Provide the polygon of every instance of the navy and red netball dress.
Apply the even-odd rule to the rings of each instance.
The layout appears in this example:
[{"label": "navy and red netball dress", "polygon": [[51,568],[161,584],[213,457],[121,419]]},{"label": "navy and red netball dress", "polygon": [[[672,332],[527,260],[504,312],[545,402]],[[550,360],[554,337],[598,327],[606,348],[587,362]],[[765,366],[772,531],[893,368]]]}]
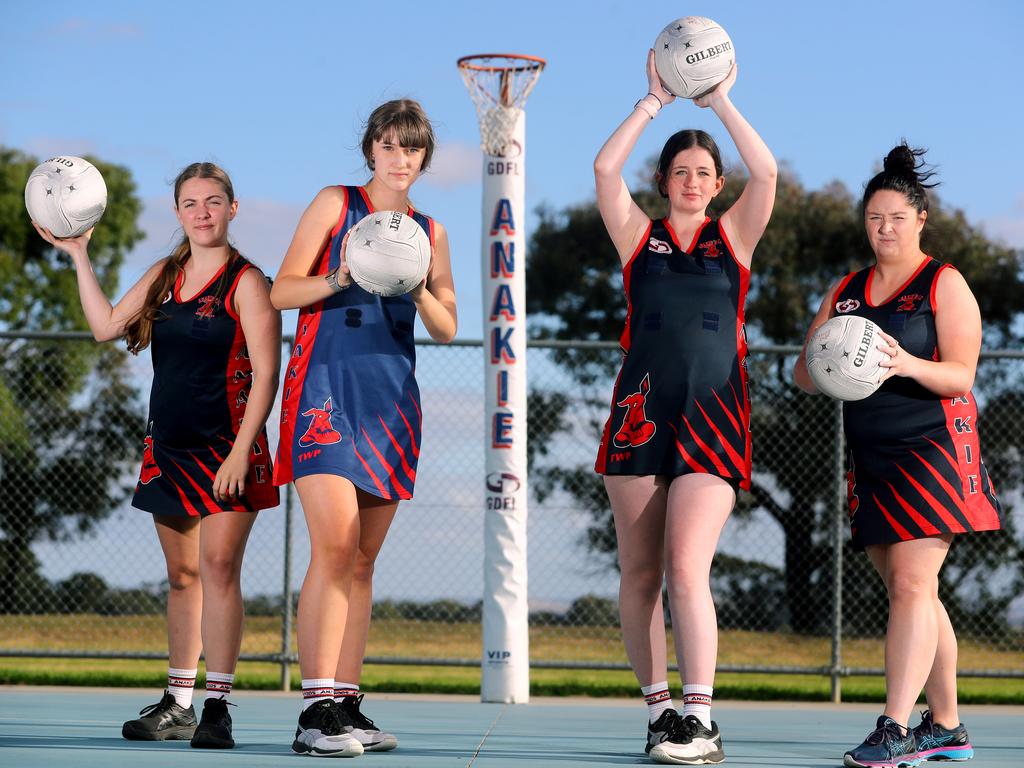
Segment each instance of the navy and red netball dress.
[{"label": "navy and red netball dress", "polygon": [[[422,433],[419,391],[415,376],[414,323],[417,311],[411,296],[379,297],[354,284],[322,301],[300,309],[295,342],[285,378],[278,457],[273,481],[279,485],[310,474],[332,474],[348,478],[356,487],[384,499],[412,499]],[[341,214],[329,241],[311,268],[310,275],[325,275],[339,267],[342,240],[349,229],[374,210],[363,187],[342,187],[345,197]],[[433,220],[410,209],[410,213],[434,242]]]},{"label": "navy and red netball dress", "polygon": [[751,455],[743,310],[751,272],[737,261],[727,237],[717,222],[707,218],[684,250],[666,219],[652,222],[622,275],[628,304],[626,325],[620,341],[625,357],[614,388],[610,417],[605,425],[595,469],[603,475],[664,475],[670,477],[697,472],[717,475],[735,486],[750,489]]},{"label": "navy and red netball dress", "polygon": [[265,428],[253,445],[244,495],[235,500],[217,501],[212,490],[214,477],[233,446],[245,410],[253,376],[244,334],[233,304],[235,290],[244,271],[257,268],[239,256],[223,268],[195,296],[186,299],[180,295],[182,274],[161,309],[162,319],[153,322],[151,346],[154,372],[150,403],[149,426],[144,443],[143,464],[132,506],[155,514],[201,516],[228,510],[251,512],[279,505],[278,493],[272,482],[272,466]]},{"label": "navy and red netball dress", "polygon": [[[844,425],[849,451],[849,510],[854,546],[860,549],[868,545],[891,543],[941,534],[1000,529],[1002,511],[982,459],[979,444],[976,404],[972,393],[954,398],[938,396],[910,378],[893,376],[868,398],[844,403]],[[881,304],[871,305],[869,295],[874,266],[846,276],[832,297],[836,315],[851,314],[869,318],[896,339],[909,354],[928,360],[938,360],[937,336],[935,326],[935,289],[940,272],[951,267],[928,257],[907,283]]]}]

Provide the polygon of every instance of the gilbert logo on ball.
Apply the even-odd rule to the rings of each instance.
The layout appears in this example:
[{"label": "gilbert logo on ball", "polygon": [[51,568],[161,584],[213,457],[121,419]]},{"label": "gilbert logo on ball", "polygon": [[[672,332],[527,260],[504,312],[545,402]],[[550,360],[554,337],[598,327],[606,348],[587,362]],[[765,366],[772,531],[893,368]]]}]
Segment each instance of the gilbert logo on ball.
[{"label": "gilbert logo on ball", "polygon": [[58,156],[43,162],[31,172],[25,190],[25,204],[31,219],[60,239],[80,236],[97,223],[105,210],[107,199],[107,190],[101,174],[91,163],[79,157],[71,156]]},{"label": "gilbert logo on ball", "polygon": [[730,37],[721,26],[709,18],[697,16],[688,16],[676,20],[667,25],[657,37],[654,47],[656,68],[665,88],[675,96],[690,99],[697,98],[709,92],[727,76],[735,61],[735,51]]}]

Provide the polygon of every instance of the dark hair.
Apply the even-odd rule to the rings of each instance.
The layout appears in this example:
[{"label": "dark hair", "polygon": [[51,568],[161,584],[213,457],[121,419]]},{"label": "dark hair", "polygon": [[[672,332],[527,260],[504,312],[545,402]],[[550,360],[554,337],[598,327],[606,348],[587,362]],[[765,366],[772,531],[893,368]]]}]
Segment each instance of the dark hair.
[{"label": "dark hair", "polygon": [[924,148],[911,148],[904,139],[887,154],[883,162],[883,170],[875,175],[866,185],[861,206],[863,212],[872,196],[878,191],[889,190],[903,194],[909,204],[919,212],[928,211],[929,201],[926,189],[935,187],[939,182],[927,183],[936,173],[927,169],[923,158],[926,151]]},{"label": "dark hair", "polygon": [[666,142],[661,152],[655,173],[654,180],[661,196],[666,198],[665,182],[670,170],[672,162],[679,152],[695,147],[702,147],[709,152],[713,160],[717,177],[723,176],[723,167],[720,150],[712,137],[703,130],[695,129],[686,129],[673,134]]},{"label": "dark hair", "polygon": [[386,102],[375,109],[368,118],[361,143],[361,148],[368,167],[372,171],[374,167],[372,152],[373,142],[392,137],[401,147],[415,147],[425,149],[421,170],[425,171],[429,166],[435,146],[435,139],[431,124],[420,104],[412,99],[400,99]]},{"label": "dark hair", "polygon": [[[125,335],[128,351],[137,354],[151,343],[153,323],[164,316],[160,309],[168,294],[173,288],[191,253],[191,244],[187,236],[183,236],[148,289],[143,305],[126,326]],[[221,185],[228,199],[229,206],[235,200],[232,183],[227,173],[217,165],[207,162],[189,164],[174,180],[174,201],[177,210],[182,184],[192,178],[213,179]],[[227,265],[218,284],[216,295],[221,298],[228,287],[226,280],[232,264],[241,257],[237,249],[231,246]]]}]

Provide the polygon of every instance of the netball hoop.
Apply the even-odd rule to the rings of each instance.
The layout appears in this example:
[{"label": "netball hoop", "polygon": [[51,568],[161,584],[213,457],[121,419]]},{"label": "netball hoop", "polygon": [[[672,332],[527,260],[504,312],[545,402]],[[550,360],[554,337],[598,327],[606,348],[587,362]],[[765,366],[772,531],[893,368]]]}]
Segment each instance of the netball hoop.
[{"label": "netball hoop", "polygon": [[542,58],[512,54],[482,54],[459,58],[458,67],[476,106],[485,160],[483,165],[482,270],[485,361],[485,462],[484,587],[482,614],[481,699],[486,702],[523,703],[529,701],[529,660],[527,582],[527,421],[525,300],[523,223],[525,208],[525,102],[546,63]]},{"label": "netball hoop", "polygon": [[505,153],[519,116],[527,99],[547,61],[538,57],[515,54],[479,54],[459,58],[457,65],[476,107],[481,134],[481,147],[488,155],[502,157]]}]

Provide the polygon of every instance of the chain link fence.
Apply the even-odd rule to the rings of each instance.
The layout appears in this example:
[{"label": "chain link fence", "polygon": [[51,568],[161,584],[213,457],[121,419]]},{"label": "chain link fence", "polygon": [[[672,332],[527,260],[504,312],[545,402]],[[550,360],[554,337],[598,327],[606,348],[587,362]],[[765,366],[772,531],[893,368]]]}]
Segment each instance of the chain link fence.
[{"label": "chain link fence", "polygon": [[[151,516],[129,506],[138,471],[152,369],[147,355],[135,358],[81,334],[0,334],[0,656],[164,658],[166,575]],[[751,493],[743,492],[723,535],[713,570],[713,589],[720,616],[720,670],[797,672],[832,675],[835,691],[844,674],[880,674],[887,607],[883,586],[865,557],[850,550],[845,507],[846,485],[840,407],[830,399],[799,394],[789,383],[795,347],[753,347],[749,363],[755,472]],[[415,500],[403,503],[377,563],[373,622],[367,662],[478,665],[483,554],[484,460],[483,357],[479,342],[419,343],[417,370],[424,414],[423,441]],[[601,479],[591,470],[620,355],[615,344],[540,342],[530,344],[530,471],[529,556],[532,665],[555,667],[628,668],[619,634],[614,533]],[[1010,524],[1004,532],[957,538],[943,574],[942,594],[961,641],[961,667],[966,675],[1024,677],[1024,544],[1021,537],[1023,471],[1019,431],[1024,421],[1024,353],[994,352],[983,355],[977,379],[982,447]],[[295,596],[308,562],[308,538],[297,497],[289,485],[278,508],[261,512],[248,543],[242,577],[247,613],[242,659],[280,662],[283,682],[295,657],[292,618]],[[267,422],[272,447],[277,445],[277,409]]]}]

